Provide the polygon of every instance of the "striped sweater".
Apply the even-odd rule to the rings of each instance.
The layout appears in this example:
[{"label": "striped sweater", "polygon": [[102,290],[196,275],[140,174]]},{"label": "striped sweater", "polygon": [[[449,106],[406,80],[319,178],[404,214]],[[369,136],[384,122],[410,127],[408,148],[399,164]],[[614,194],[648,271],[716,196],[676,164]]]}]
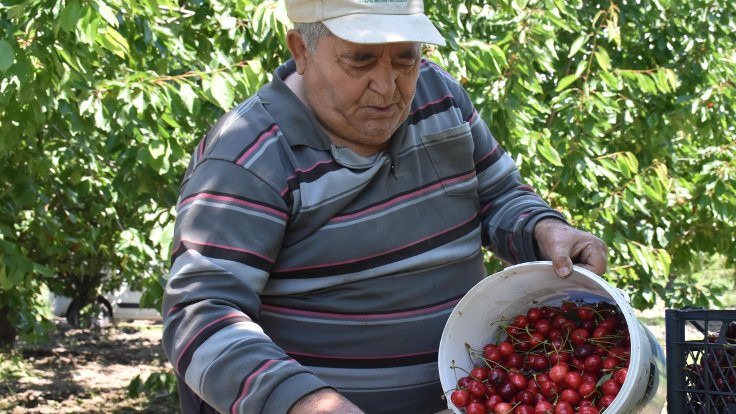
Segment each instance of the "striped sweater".
[{"label": "striped sweater", "polygon": [[195,150],[181,188],[175,232],[171,272],[165,294],[163,346],[179,379],[183,412],[284,413],[303,395],[326,386],[336,389],[368,413],[432,413],[445,407],[438,378],[437,355],[442,328],[455,303],[485,275],[481,245],[489,247],[497,256],[510,263],[534,260],[533,225],[544,216],[563,219],[522,182],[511,157],[497,144],[459,83],[433,63],[423,61],[410,116],[392,136],[387,150],[366,158],[331,143],[314,117],[282,81],[296,69],[292,60],[277,69],[271,82],[220,119]]}]

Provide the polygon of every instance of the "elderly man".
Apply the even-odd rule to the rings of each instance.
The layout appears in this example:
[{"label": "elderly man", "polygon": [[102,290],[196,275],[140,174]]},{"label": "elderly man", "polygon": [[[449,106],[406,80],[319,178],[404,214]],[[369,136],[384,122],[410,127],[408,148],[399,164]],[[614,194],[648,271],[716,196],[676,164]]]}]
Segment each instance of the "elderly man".
[{"label": "elderly man", "polygon": [[443,325],[456,302],[485,275],[481,245],[485,245],[509,264],[548,258],[562,278],[570,273],[574,261],[600,274],[606,268],[606,247],[598,238],[570,227],[522,181],[512,160],[495,141],[459,83],[435,64],[420,58],[421,43],[444,44],[442,37],[424,14],[421,0],[286,0],[287,12],[296,25],[285,38],[293,58],[275,71],[272,82],[223,117],[197,146],[184,179],[178,209],[171,273],[164,300],[164,348],[179,378],[182,412],[283,413],[432,413],[446,407],[438,379],[437,352]]}]

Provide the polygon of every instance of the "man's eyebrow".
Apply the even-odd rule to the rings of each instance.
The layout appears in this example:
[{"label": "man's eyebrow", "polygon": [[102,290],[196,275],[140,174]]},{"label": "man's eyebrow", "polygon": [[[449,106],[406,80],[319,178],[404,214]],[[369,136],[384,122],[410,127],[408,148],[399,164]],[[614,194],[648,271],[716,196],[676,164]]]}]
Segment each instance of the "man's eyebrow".
[{"label": "man's eyebrow", "polygon": [[418,48],[409,48],[400,52],[398,55],[399,58],[409,58],[413,59],[419,57],[420,52]]},{"label": "man's eyebrow", "polygon": [[341,55],[343,57],[351,60],[358,61],[365,61],[370,60],[375,58],[375,54],[371,52],[349,52]]}]

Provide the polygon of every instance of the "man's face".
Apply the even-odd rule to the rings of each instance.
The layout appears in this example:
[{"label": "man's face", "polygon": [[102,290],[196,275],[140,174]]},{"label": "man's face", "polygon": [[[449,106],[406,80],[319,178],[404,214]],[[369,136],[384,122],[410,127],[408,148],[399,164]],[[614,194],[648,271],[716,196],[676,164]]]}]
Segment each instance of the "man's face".
[{"label": "man's face", "polygon": [[407,117],[415,92],[419,71],[420,45],[416,43],[397,43],[374,45],[365,45],[350,43],[334,36],[327,36],[320,39],[314,53],[307,52],[303,69],[305,97],[312,110],[336,145],[348,147],[360,154],[367,155],[375,153],[385,148],[390,137]]}]

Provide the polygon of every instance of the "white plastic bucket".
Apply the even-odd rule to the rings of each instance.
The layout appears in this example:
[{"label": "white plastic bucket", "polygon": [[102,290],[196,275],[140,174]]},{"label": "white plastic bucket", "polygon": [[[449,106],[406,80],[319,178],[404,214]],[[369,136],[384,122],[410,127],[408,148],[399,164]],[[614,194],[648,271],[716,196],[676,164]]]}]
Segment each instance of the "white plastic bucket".
[{"label": "white plastic bucket", "polygon": [[[446,324],[440,341],[438,361],[439,373],[442,386],[445,391],[455,389],[457,379],[464,375],[463,371],[454,372],[452,365],[458,366],[470,371],[473,366],[466,347],[466,343],[478,350],[498,338],[499,320],[508,320],[519,314],[525,314],[530,307],[546,305],[557,306],[568,300],[603,301],[616,304],[624,315],[629,331],[631,343],[631,352],[627,377],[618,395],[605,412],[615,414],[633,413],[660,414],[666,400],[665,358],[661,347],[654,336],[636,317],[626,294],[588,270],[575,266],[570,277],[561,280],[555,273],[550,262],[531,262],[508,267],[502,271],[483,279],[466,294],[455,307]],[[448,407],[456,413],[462,413],[448,398]]]}]

